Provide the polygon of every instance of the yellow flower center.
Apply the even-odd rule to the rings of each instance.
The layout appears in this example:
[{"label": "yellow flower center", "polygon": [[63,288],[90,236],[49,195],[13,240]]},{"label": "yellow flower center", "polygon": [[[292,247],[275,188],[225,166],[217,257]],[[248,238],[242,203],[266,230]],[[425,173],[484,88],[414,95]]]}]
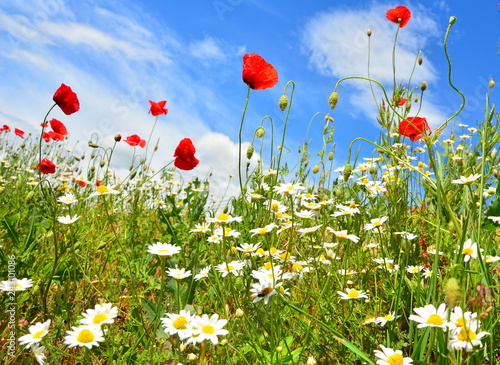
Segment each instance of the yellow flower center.
[{"label": "yellow flower center", "polygon": [[293,263],[292,267],[292,271],[295,272],[300,272],[304,269],[302,265],[298,263]]},{"label": "yellow flower center", "polygon": [[158,254],[161,255],[167,255],[169,254],[169,250],[167,249],[163,249],[159,251]]},{"label": "yellow flower center", "polygon": [[471,341],[476,339],[477,338],[475,332],[473,331],[468,327],[462,327],[461,331],[460,332],[457,336],[457,339],[460,341],[472,342]]},{"label": "yellow flower center", "polygon": [[186,326],[188,323],[187,319],[183,316],[179,316],[179,317],[175,319],[172,323],[173,327],[179,330],[187,329],[186,328]]},{"label": "yellow flower center", "polygon": [[287,251],[283,252],[280,256],[281,259],[285,261],[286,261],[290,260],[291,256],[292,255],[288,252]]},{"label": "yellow flower center", "polygon": [[22,285],[20,284],[14,284],[12,285],[11,286],[11,290],[16,291],[22,290]]},{"label": "yellow flower center", "polygon": [[264,264],[264,269],[266,270],[270,270],[273,266],[271,262],[269,261]]},{"label": "yellow flower center", "polygon": [[263,235],[267,233],[268,232],[267,228],[262,228],[260,229],[259,230],[259,234]]},{"label": "yellow flower center", "polygon": [[348,296],[350,298],[355,298],[359,297],[360,294],[358,290],[353,289],[349,291]]},{"label": "yellow flower center", "polygon": [[215,328],[211,325],[206,325],[202,327],[201,330],[204,333],[211,334],[215,333]]},{"label": "yellow flower center", "polygon": [[33,338],[36,339],[42,338],[46,333],[46,331],[44,330],[40,330],[42,331],[39,331],[33,335]]},{"label": "yellow flower center", "polygon": [[475,251],[471,248],[464,248],[463,250],[463,254],[466,255],[472,255],[474,252]]},{"label": "yellow flower center", "polygon": [[436,314],[431,314],[428,318],[426,322],[428,324],[436,325],[437,326],[442,325],[444,321],[442,317]]},{"label": "yellow flower center", "polygon": [[386,262],[385,265],[386,269],[390,270],[394,269],[394,265],[392,263],[388,262]]},{"label": "yellow flower center", "polygon": [[404,360],[402,355],[398,353],[395,353],[387,358],[387,363],[390,365],[402,365],[404,364]]},{"label": "yellow flower center", "polygon": [[104,185],[99,185],[98,189],[97,187],[97,192],[100,194],[109,193],[109,189]]},{"label": "yellow flower center", "polygon": [[468,320],[467,319],[462,317],[463,318],[459,318],[455,321],[455,325],[458,327],[464,327],[468,324]]},{"label": "yellow flower center", "polygon": [[228,215],[224,213],[223,214],[219,214],[216,219],[220,221],[225,221],[229,219],[229,215]]},{"label": "yellow flower center", "polygon": [[105,314],[101,314],[103,313],[99,314],[98,314],[94,317],[93,322],[95,324],[99,324],[104,321],[108,319],[108,316]]},{"label": "yellow flower center", "polygon": [[275,203],[271,204],[271,210],[275,212],[278,212],[279,208],[279,204]]},{"label": "yellow flower center", "polygon": [[88,343],[93,342],[95,337],[93,332],[87,329],[83,329],[78,335],[77,337],[77,341],[81,343]]},{"label": "yellow flower center", "polygon": [[395,318],[391,315],[387,315],[382,318],[385,320],[392,320]]}]

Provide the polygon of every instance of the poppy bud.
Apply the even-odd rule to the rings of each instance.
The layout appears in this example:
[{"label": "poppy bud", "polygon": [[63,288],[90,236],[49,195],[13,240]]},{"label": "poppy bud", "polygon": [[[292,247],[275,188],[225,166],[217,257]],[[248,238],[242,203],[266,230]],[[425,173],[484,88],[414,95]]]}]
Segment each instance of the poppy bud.
[{"label": "poppy bud", "polygon": [[81,158],[77,156],[74,156],[74,159],[77,161],[81,161]]},{"label": "poppy bud", "polygon": [[104,167],[106,163],[106,160],[101,160],[100,163],[100,167]]},{"label": "poppy bud", "polygon": [[88,146],[93,148],[97,148],[99,147],[98,145],[93,143],[94,142],[89,141],[88,144]]},{"label": "poppy bud", "polygon": [[133,171],[135,172],[132,172],[130,176],[130,180],[134,179],[137,173],[137,171]]},{"label": "poppy bud", "polygon": [[336,197],[338,198],[342,197],[342,190],[340,189],[336,189],[335,192],[334,191]]},{"label": "poppy bud", "polygon": [[312,171],[315,175],[316,174],[318,173],[320,169],[319,165],[315,165],[312,169]]},{"label": "poppy bud", "polygon": [[94,172],[95,171],[95,167],[93,164],[90,168],[90,172]]},{"label": "poppy bud", "polygon": [[279,107],[281,111],[283,111],[287,108],[288,104],[288,97],[286,95],[282,95],[279,100]]},{"label": "poppy bud", "polygon": [[331,161],[334,159],[334,154],[333,152],[329,152],[328,156],[328,160]]},{"label": "poppy bud", "polygon": [[252,158],[254,151],[254,146],[250,145],[247,150],[247,151],[246,155],[249,160]]},{"label": "poppy bud", "polygon": [[408,101],[405,105],[405,109],[408,113],[410,111],[411,107],[411,103]]},{"label": "poppy bud", "polygon": [[81,160],[83,160],[85,159],[85,154],[82,154],[81,158],[80,156]]},{"label": "poppy bud", "polygon": [[23,143],[18,147],[23,148],[24,148],[26,144],[24,143]]},{"label": "poppy bud", "polygon": [[414,102],[417,103],[418,103],[419,99],[418,96],[415,96],[414,98]]},{"label": "poppy bud", "polygon": [[369,169],[369,173],[372,175],[376,175],[378,170],[377,167],[378,166],[372,165],[371,165]]},{"label": "poppy bud", "polygon": [[122,138],[123,137],[119,134],[117,134],[114,136],[114,140],[117,142],[120,142]]},{"label": "poppy bud", "polygon": [[255,134],[258,138],[262,138],[265,134],[265,129],[262,127],[258,127],[255,133]]},{"label": "poppy bud", "polygon": [[421,65],[422,65],[423,61],[423,57],[421,56],[419,56],[418,59],[418,64]]},{"label": "poppy bud", "polygon": [[424,81],[422,82],[420,87],[421,91],[425,91],[427,88],[427,83]]},{"label": "poppy bud", "polygon": [[492,171],[492,175],[493,174],[495,178],[498,178],[499,174],[498,175],[498,171],[499,170],[495,169]]},{"label": "poppy bud", "polygon": [[328,100],[330,105],[331,109],[334,109],[338,102],[339,96],[337,92],[335,91],[331,93]]},{"label": "poppy bud", "polygon": [[367,29],[367,36],[370,37],[372,33],[372,31],[369,27],[369,29]]},{"label": "poppy bud", "polygon": [[326,115],[325,115],[324,119],[325,121],[329,121],[333,123],[334,121],[334,119],[328,114]]},{"label": "poppy bud", "polygon": [[347,181],[349,178],[352,172],[352,166],[350,164],[346,164],[344,167],[343,173],[344,181]]},{"label": "poppy bud", "polygon": [[489,89],[490,88],[493,88],[495,85],[495,83],[493,79],[491,77],[490,80],[488,84]]},{"label": "poppy bud", "polygon": [[451,16],[449,20],[449,24],[452,25],[456,22],[457,18],[455,16]]}]

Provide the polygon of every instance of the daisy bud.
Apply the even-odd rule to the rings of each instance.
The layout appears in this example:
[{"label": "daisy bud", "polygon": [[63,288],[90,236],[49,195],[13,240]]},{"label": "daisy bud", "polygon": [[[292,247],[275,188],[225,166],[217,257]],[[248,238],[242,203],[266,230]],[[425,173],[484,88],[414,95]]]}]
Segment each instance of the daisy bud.
[{"label": "daisy bud", "polygon": [[489,89],[490,88],[493,88],[495,85],[495,83],[493,79],[491,77],[490,80],[488,84]]},{"label": "daisy bud", "polygon": [[312,171],[315,175],[316,174],[318,173],[320,169],[319,165],[315,165],[312,169]]},{"label": "daisy bud", "polygon": [[372,33],[372,31],[369,27],[369,29],[367,29],[367,36],[370,37]]},{"label": "daisy bud", "polygon": [[197,355],[193,353],[191,353],[187,355],[187,359],[190,361],[193,361],[197,359]]},{"label": "daisy bud", "polygon": [[241,318],[243,315],[244,317],[245,312],[242,309],[238,308],[237,308],[234,315],[236,316],[234,317]]},{"label": "daisy bud", "polygon": [[254,151],[254,146],[250,145],[247,150],[247,151],[246,155],[249,160],[252,158]]},{"label": "daisy bud", "polygon": [[220,341],[220,345],[224,346],[227,345],[228,341],[227,339],[223,339]]},{"label": "daisy bud", "polygon": [[333,152],[329,152],[328,156],[328,160],[331,161],[332,161],[334,157],[334,153]]},{"label": "daisy bud", "polygon": [[281,353],[283,351],[283,347],[282,346],[278,346],[277,348],[276,346],[276,352]]},{"label": "daisy bud", "polygon": [[258,138],[262,138],[265,134],[265,129],[262,127],[258,127],[255,133],[255,134]]},{"label": "daisy bud", "polygon": [[344,167],[343,175],[344,179],[344,181],[347,181],[349,178],[352,172],[352,166],[350,164],[346,164]]},{"label": "daisy bud", "polygon": [[452,277],[448,279],[446,283],[444,288],[446,301],[446,304],[451,308],[455,307],[459,303],[460,299],[460,287],[457,279]]},{"label": "daisy bud", "polygon": [[457,18],[455,16],[451,16],[449,20],[449,24],[452,25],[456,22]]},{"label": "daisy bud", "polygon": [[427,83],[424,81],[422,82],[420,87],[421,91],[425,91],[427,88]]},{"label": "daisy bud", "polygon": [[328,100],[330,105],[331,109],[334,109],[338,102],[339,98],[339,96],[337,92],[335,91],[331,93]]},{"label": "daisy bud", "polygon": [[308,357],[306,364],[307,365],[315,365],[317,364],[316,360],[312,357]]},{"label": "daisy bud", "polygon": [[281,111],[283,111],[287,108],[288,104],[288,97],[286,95],[282,95],[279,100],[279,107]]}]

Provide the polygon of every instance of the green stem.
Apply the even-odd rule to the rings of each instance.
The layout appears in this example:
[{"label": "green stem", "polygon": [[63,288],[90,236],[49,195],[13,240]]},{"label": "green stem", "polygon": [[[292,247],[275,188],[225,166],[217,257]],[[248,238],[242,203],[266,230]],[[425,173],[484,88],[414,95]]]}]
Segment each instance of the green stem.
[{"label": "green stem", "polygon": [[241,170],[242,148],[242,133],[244,121],[249,101],[250,91],[251,90],[250,86],[248,86],[245,104],[243,111],[241,120],[240,125],[238,139],[239,150],[238,151],[238,172],[240,188],[241,194],[244,195],[243,186],[242,174]]}]

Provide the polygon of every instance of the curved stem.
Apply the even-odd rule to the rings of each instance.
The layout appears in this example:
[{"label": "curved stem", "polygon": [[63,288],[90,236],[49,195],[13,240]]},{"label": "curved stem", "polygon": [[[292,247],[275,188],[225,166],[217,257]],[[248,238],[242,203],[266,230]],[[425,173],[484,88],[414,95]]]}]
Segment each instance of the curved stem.
[{"label": "curved stem", "polygon": [[238,153],[238,175],[239,179],[240,189],[242,195],[244,194],[243,187],[242,175],[241,170],[242,145],[242,134],[243,126],[247,108],[248,107],[250,91],[250,86],[248,86],[245,104],[242,115],[239,132],[238,139],[239,150]]}]

